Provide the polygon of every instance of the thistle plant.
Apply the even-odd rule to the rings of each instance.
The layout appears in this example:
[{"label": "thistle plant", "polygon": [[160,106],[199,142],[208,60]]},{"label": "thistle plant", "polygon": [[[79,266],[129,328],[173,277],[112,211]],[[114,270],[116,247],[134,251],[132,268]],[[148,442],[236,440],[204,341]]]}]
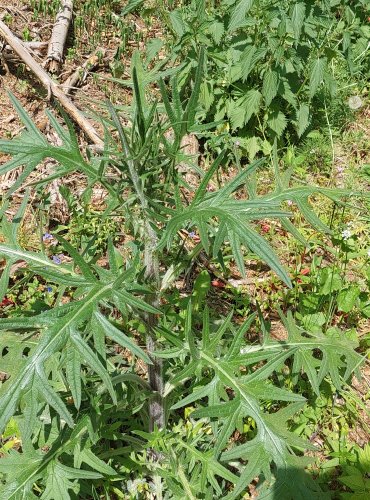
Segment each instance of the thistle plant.
[{"label": "thistle plant", "polygon": [[[281,497],[320,498],[319,488],[303,470],[308,461],[300,452],[313,446],[289,430],[289,419],[306,404],[303,396],[278,384],[281,370],[290,369],[293,387],[299,377],[306,376],[317,395],[323,381],[329,377],[338,391],[353,372],[357,373],[362,357],[354,350],[356,343],[343,338],[307,331],[296,325],[291,314],[280,316],[288,334],[283,342],[272,339],[263,325],[259,343],[247,341],[246,334],[256,321],[256,312],[236,326],[231,310],[225,319],[206,305],[205,297],[209,280],[208,270],[202,270],[191,294],[179,303],[173,300],[176,280],[196,264],[201,271],[204,260],[222,263],[225,246],[229,246],[241,274],[245,274],[245,250],[265,262],[289,288],[290,278],[271,245],[257,231],[253,222],[267,217],[276,220],[304,242],[283,205],[288,200],[300,209],[305,219],[321,231],[330,231],[310,208],[309,197],[316,192],[338,201],[343,192],[293,185],[288,173],[280,174],[275,143],[272,159],[276,184],[262,196],[253,187],[254,173],[268,161],[260,159],[240,170],[237,176],[214,191],[206,189],[222,163],[223,154],[216,158],[193,189],[178,166],[183,159],[181,144],[185,134],[200,131],[195,121],[205,59],[201,51],[189,99],[181,100],[175,75],[168,86],[159,81],[161,103],[148,101],[138,75],[143,73],[138,56],[134,58],[132,73],[134,96],[131,115],[124,117],[108,103],[109,118],[104,120],[107,146],[102,154],[81,151],[71,123],[65,129],[51,113],[47,116],[63,144],[57,147],[50,145],[15,98],[10,97],[26,129],[17,139],[0,141],[0,149],[12,157],[0,170],[0,175],[23,165],[23,170],[5,198],[1,209],[3,241],[0,245],[0,256],[7,260],[0,282],[1,299],[5,296],[13,264],[25,260],[27,270],[59,290],[55,305],[38,313],[0,319],[0,368],[7,376],[0,389],[0,434],[11,428],[18,432],[21,448],[0,458],[0,498],[89,498],[108,497],[129,498],[132,480],[142,479],[143,496],[153,494],[158,498],[240,498],[257,476],[262,498],[270,498],[278,491]],[[69,242],[68,235],[53,234],[61,250],[52,249],[56,261],[42,244],[38,253],[19,246],[18,231],[29,201],[27,194],[11,222],[5,216],[12,194],[23,185],[39,164],[48,157],[58,162],[54,172],[33,184],[43,185],[78,171],[85,178],[87,190],[97,185],[106,190],[106,208],[101,217],[121,214],[128,239],[123,249],[116,248],[111,237],[107,244],[107,266]],[[241,445],[230,439],[237,429],[242,433],[248,421],[252,431],[244,433]],[[188,247],[184,233],[197,233],[200,237]],[[249,195],[243,199],[234,195],[240,189],[245,187]],[[67,262],[59,258],[61,254],[70,256]],[[189,417],[185,426],[182,408]]]}]

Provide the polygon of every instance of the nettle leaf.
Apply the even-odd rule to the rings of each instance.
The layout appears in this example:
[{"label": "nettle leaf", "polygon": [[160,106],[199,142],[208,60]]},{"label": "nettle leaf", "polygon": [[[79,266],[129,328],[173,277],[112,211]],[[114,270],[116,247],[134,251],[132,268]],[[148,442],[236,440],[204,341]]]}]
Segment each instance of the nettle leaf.
[{"label": "nettle leaf", "polygon": [[291,86],[287,80],[285,79],[281,79],[279,85],[279,93],[285,101],[286,101],[295,108],[297,107],[297,101],[295,93],[292,90]]},{"label": "nettle leaf", "polygon": [[253,0],[239,0],[235,6],[232,11],[228,28],[228,32],[231,33],[243,25],[247,13],[253,4]]},{"label": "nettle leaf", "polygon": [[277,109],[270,111],[269,116],[268,114],[267,124],[269,128],[275,132],[278,137],[282,137],[281,136],[287,125],[287,119],[283,112]]},{"label": "nettle leaf", "polygon": [[258,114],[260,107],[261,103],[262,95],[259,91],[255,89],[250,89],[246,94],[243,99],[243,106],[245,110],[244,115],[244,124],[246,125],[250,119],[253,114]]},{"label": "nettle leaf", "polygon": [[279,77],[277,72],[268,68],[264,75],[263,81],[262,94],[264,98],[266,106],[269,106],[276,95],[277,95],[279,83]]},{"label": "nettle leaf", "polygon": [[297,45],[300,38],[302,28],[304,23],[306,10],[306,5],[303,3],[296,3],[293,7],[291,16],[294,33],[294,36],[296,45]]},{"label": "nettle leaf", "polygon": [[234,131],[243,127],[244,123],[245,108],[243,107],[244,101],[244,97],[239,99],[236,101],[231,101],[228,107],[227,115],[230,120],[231,126]]},{"label": "nettle leaf", "polygon": [[223,22],[219,22],[213,21],[207,25],[207,28],[209,32],[216,44],[220,43],[225,31],[225,27]]},{"label": "nettle leaf", "polygon": [[170,12],[169,16],[172,26],[173,29],[179,38],[181,38],[186,31],[187,29],[186,23],[184,21],[182,14],[181,9],[177,9]]},{"label": "nettle leaf", "polygon": [[250,73],[256,65],[256,63],[264,57],[267,51],[267,49],[263,47],[257,47],[253,45],[249,45],[244,51],[240,59],[242,80],[246,81]]},{"label": "nettle leaf", "polygon": [[309,125],[310,121],[310,109],[308,105],[303,103],[301,104],[300,104],[299,108],[296,113],[296,128],[298,136],[299,137],[301,137],[306,130]]},{"label": "nettle leaf", "polygon": [[261,151],[262,147],[260,138],[256,136],[252,136],[254,137],[243,138],[240,142],[242,147],[247,150],[248,157],[250,161],[253,161],[256,155],[259,151]]},{"label": "nettle leaf", "polygon": [[324,57],[318,58],[313,60],[310,66],[309,83],[309,92],[311,99],[315,95],[318,89],[322,82],[323,82],[327,64],[327,59]]}]

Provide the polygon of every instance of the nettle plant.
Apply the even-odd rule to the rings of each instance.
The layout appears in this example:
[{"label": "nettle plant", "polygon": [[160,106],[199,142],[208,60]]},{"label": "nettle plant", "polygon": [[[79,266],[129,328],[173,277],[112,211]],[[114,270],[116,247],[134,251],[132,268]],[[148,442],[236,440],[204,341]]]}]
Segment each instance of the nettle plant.
[{"label": "nettle plant", "polygon": [[[0,175],[23,165],[23,171],[3,202],[1,255],[7,262],[0,281],[1,296],[5,296],[12,267],[19,260],[27,263],[27,270],[59,290],[54,305],[39,313],[0,319],[0,367],[3,374],[0,395],[0,433],[19,442],[12,450],[3,445],[0,463],[0,498],[125,498],[155,495],[159,498],[240,498],[257,476],[262,498],[304,498],[321,497],[320,489],[303,469],[311,461],[303,456],[303,450],[314,447],[289,429],[289,421],[305,404],[305,397],[283,386],[281,374],[289,370],[293,388],[300,377],[307,377],[315,393],[320,395],[320,384],[329,376],[338,391],[353,372],[357,373],[363,357],[355,352],[356,343],[343,337],[304,330],[296,325],[291,314],[281,317],[287,331],[286,340],[274,340],[263,326],[259,342],[248,341],[246,335],[257,318],[254,313],[240,325],[233,322],[233,311],[222,318],[193,292],[181,305],[173,303],[174,282],[196,262],[201,271],[204,258],[222,261],[223,248],[229,245],[242,275],[246,249],[262,260],[290,287],[290,279],[273,249],[255,229],[252,223],[264,217],[275,218],[300,237],[282,206],[285,200],[293,200],[311,224],[327,231],[310,207],[307,198],[316,191],[336,200],[340,192],[290,185],[289,175],[280,173],[275,150],[274,162],[276,185],[260,196],[253,182],[255,171],[263,165],[263,159],[249,165],[230,181],[213,192],[207,189],[223,159],[220,155],[204,173],[192,193],[178,164],[184,159],[180,144],[187,133],[197,131],[195,120],[204,63],[202,54],[190,99],[182,103],[176,84],[169,92],[160,81],[162,104],[160,114],[156,102],[149,103],[137,78],[138,70],[133,64],[134,101],[131,116],[124,119],[109,104],[110,119],[106,121],[106,149],[102,154],[82,153],[71,125],[66,129],[49,113],[49,120],[63,143],[57,147],[50,145],[15,98],[10,97],[26,129],[15,140],[0,140],[0,149],[13,157],[0,168]],[[86,180],[86,190],[98,185],[107,191],[107,204],[102,219],[118,212],[125,217],[125,233],[129,237],[122,254],[109,239],[106,265],[68,242],[68,234],[55,236],[70,259],[66,264],[50,257],[46,249],[35,253],[19,246],[17,234],[28,203],[27,194],[11,222],[4,216],[12,193],[24,184],[37,165],[48,157],[58,162],[54,172],[37,183],[44,184],[78,171]],[[184,232],[197,231],[201,240],[189,249]],[[242,188],[248,189],[246,200],[234,195]]]},{"label": "nettle plant", "polygon": [[358,80],[363,72],[366,81],[369,31],[365,1],[350,2],[337,0],[329,1],[324,0],[299,2],[292,0],[273,2],[269,0],[224,0],[218,3],[197,0],[189,2],[171,12],[168,17],[168,25],[174,35],[168,46],[172,57],[179,65],[179,84],[184,86],[197,65],[197,54],[200,43],[206,47],[207,61],[207,75],[201,86],[199,119],[216,121],[224,120],[225,124],[219,126],[218,133],[221,137],[212,137],[216,147],[225,142],[223,131],[226,127],[232,131],[244,153],[251,161],[258,153],[269,154],[275,138],[295,141],[307,131],[314,119],[324,115],[325,106],[329,107],[340,87],[348,88],[348,82],[355,74]]}]

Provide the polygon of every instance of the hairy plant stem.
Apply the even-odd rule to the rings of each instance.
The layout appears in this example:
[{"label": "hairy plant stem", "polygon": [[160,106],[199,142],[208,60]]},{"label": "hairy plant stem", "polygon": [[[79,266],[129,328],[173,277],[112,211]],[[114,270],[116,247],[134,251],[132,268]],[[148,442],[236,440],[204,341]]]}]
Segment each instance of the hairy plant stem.
[{"label": "hairy plant stem", "polygon": [[[148,375],[149,383],[153,392],[149,402],[149,432],[153,431],[155,427],[162,429],[165,425],[165,420],[163,394],[163,385],[162,360],[153,356],[156,348],[155,334],[154,330],[157,324],[157,316],[152,313],[145,313],[145,321],[147,329],[146,347],[153,364],[148,366]],[[147,301],[150,305],[158,308],[159,304],[159,267],[158,256],[156,252],[157,241],[157,237],[148,220],[145,221],[145,248],[144,252],[145,274],[146,281],[153,286],[156,292],[148,296]]]},{"label": "hairy plant stem", "polygon": [[[155,231],[151,225],[148,215],[148,204],[141,181],[137,173],[134,162],[130,157],[129,150],[125,134],[118,119],[115,122],[120,133],[131,179],[141,207],[144,224],[144,255],[145,277],[146,281],[153,289],[153,293],[146,298],[147,303],[158,308],[159,304],[159,266],[158,255],[156,250],[158,239]],[[160,429],[164,428],[165,424],[165,416],[163,394],[163,385],[162,360],[153,356],[156,349],[155,330],[158,321],[156,315],[152,313],[144,313],[144,319],[146,326],[146,345],[148,354],[151,359],[153,364],[148,366],[148,381],[153,393],[150,398],[149,405],[149,432],[152,432],[156,427]]]}]

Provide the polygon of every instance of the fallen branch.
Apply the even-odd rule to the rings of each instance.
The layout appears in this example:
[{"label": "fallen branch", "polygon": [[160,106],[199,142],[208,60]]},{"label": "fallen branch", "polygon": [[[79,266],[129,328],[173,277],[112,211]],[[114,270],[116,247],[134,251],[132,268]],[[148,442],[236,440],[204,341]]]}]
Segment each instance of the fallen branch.
[{"label": "fallen branch", "polygon": [[[27,42],[22,42],[25,47],[29,50],[42,51],[48,46],[48,42],[42,41],[31,41]],[[4,49],[6,51],[12,50],[10,49],[12,48],[8,45],[6,45]]]},{"label": "fallen branch", "polygon": [[49,96],[54,96],[65,110],[98,148],[102,149],[104,144],[94,127],[90,123],[82,114],[81,112],[50,77],[40,64],[36,62],[22,43],[0,19],[0,36],[4,38],[7,44],[11,46],[14,51],[38,78],[47,90]]},{"label": "fallen branch", "polygon": [[84,62],[84,64],[76,69],[74,73],[65,81],[62,87],[66,95],[69,95],[72,91],[78,84],[82,84],[85,80],[89,72],[96,68],[105,54],[105,49],[99,48]]},{"label": "fallen branch", "polygon": [[61,61],[62,63],[64,47],[67,37],[69,26],[72,18],[73,10],[73,0],[62,0],[60,9],[58,11],[50,40],[46,62],[46,64],[50,72],[55,73],[59,72]]},{"label": "fallen branch", "polygon": [[[30,51],[30,52],[39,53],[43,52],[47,47],[48,46],[48,42],[35,41],[31,42],[22,42],[26,49]],[[17,61],[17,57],[14,53],[10,45],[6,45],[2,50],[1,54],[5,61],[8,62],[13,63]]]}]

